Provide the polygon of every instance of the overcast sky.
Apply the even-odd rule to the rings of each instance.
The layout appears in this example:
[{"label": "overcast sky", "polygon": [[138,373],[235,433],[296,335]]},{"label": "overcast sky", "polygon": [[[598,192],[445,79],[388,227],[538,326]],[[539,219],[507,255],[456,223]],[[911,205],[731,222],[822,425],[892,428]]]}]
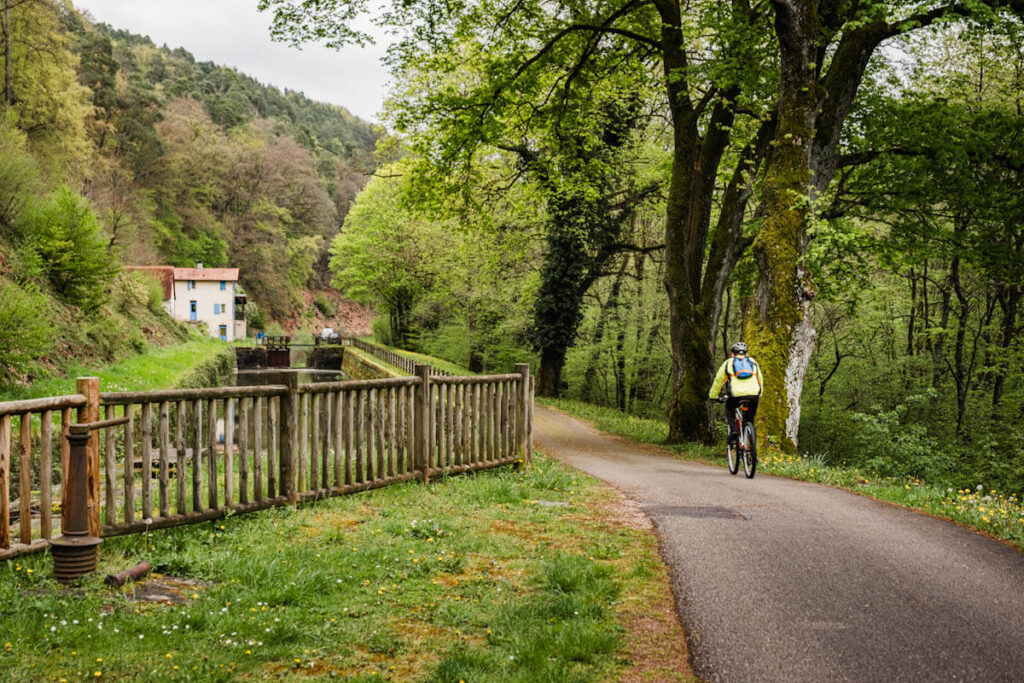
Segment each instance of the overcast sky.
[{"label": "overcast sky", "polygon": [[138,34],[148,35],[157,46],[183,47],[195,56],[198,61],[210,61],[234,68],[264,83],[303,92],[310,98],[343,106],[364,120],[378,121],[388,77],[380,61],[384,51],[383,43],[366,48],[350,47],[337,51],[308,45],[301,50],[271,41],[269,36],[270,14],[256,12],[257,0],[72,0],[75,6],[90,13],[95,20]]}]

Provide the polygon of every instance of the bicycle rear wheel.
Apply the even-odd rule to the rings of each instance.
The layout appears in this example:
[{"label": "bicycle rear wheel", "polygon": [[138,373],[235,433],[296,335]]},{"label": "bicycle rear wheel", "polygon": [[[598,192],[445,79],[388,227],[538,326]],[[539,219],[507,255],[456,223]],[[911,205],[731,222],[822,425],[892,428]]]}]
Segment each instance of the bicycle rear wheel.
[{"label": "bicycle rear wheel", "polygon": [[739,467],[739,463],[740,457],[738,444],[727,444],[727,460],[729,472],[734,475],[737,474]]},{"label": "bicycle rear wheel", "polygon": [[753,478],[756,471],[757,459],[756,433],[753,424],[746,424],[743,428],[743,441],[745,444],[743,451],[743,458],[744,472],[747,478]]}]

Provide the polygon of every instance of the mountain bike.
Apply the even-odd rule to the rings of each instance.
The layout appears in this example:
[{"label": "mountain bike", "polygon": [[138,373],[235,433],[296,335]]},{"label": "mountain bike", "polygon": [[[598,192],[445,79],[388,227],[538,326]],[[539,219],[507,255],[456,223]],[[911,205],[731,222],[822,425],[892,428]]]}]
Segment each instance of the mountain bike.
[{"label": "mountain bike", "polygon": [[[736,423],[737,442],[727,444],[727,460],[729,472],[735,476],[738,471],[741,460],[746,478],[753,478],[756,472],[757,460],[756,431],[753,422],[745,419],[745,415],[750,409],[750,402],[740,399],[734,414],[728,419],[734,419]],[[720,402],[724,402],[724,398]]]}]

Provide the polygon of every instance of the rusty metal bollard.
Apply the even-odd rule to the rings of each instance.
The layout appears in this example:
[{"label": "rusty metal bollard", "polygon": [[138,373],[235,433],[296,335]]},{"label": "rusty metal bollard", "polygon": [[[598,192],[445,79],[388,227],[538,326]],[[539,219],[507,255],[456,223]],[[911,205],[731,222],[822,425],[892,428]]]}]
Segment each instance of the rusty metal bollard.
[{"label": "rusty metal bollard", "polygon": [[59,581],[67,583],[95,572],[98,560],[98,549],[101,539],[90,535],[88,517],[87,444],[92,430],[127,423],[130,418],[126,417],[90,423],[70,425],[67,437],[70,449],[66,486],[68,490],[68,510],[62,510],[62,516],[67,515],[62,521],[63,535],[49,542],[54,562],[54,574]]}]

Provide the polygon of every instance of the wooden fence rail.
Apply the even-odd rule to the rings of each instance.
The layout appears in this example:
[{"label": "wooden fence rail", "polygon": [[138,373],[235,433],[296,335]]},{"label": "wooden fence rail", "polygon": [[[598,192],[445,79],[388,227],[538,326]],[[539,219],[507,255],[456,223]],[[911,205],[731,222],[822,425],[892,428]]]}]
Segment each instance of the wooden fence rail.
[{"label": "wooden fence rail", "polygon": [[78,423],[127,416],[127,424],[103,429],[89,442],[87,468],[91,535],[111,536],[215,519],[231,512],[242,513],[389,485],[398,482],[531,460],[532,452],[532,381],[525,363],[514,374],[472,377],[434,376],[435,371],[426,365],[414,365],[411,377],[298,385],[296,375],[285,375],[285,385],[139,392],[100,393],[96,378],[79,379],[77,395],[0,403],[0,559],[43,550],[54,535],[54,491],[63,496],[68,455],[66,435],[75,409]]},{"label": "wooden fence rail", "polygon": [[[360,350],[370,354],[384,361],[410,375],[414,374],[417,362],[407,357],[397,353],[387,348],[358,339],[352,337],[350,344]],[[448,372],[431,366],[430,371],[432,376],[451,376]]]}]

